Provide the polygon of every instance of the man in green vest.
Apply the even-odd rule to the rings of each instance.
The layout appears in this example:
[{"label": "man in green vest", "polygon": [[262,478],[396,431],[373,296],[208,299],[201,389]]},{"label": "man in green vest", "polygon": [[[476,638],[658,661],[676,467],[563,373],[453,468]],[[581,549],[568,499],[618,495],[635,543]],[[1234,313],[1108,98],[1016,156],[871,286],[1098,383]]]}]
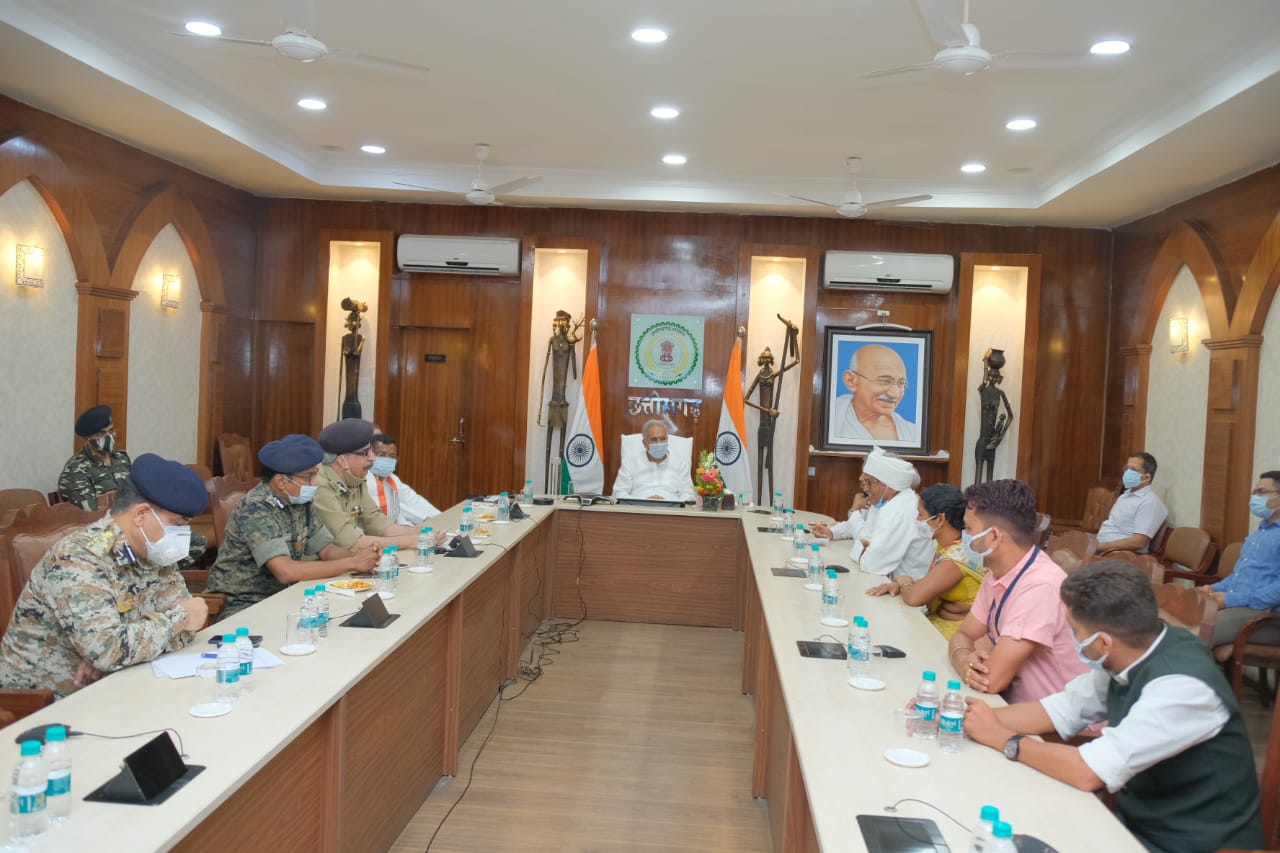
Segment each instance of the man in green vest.
[{"label": "man in green vest", "polygon": [[[1206,646],[1186,630],[1162,624],[1151,582],[1133,565],[1118,561],[1100,561],[1077,570],[1062,584],[1061,595],[1080,655],[1092,670],[1068,683],[1064,691],[1041,700],[994,709],[980,699],[968,698],[965,732],[977,742],[1002,751],[1006,756],[1087,792],[1105,788],[1115,794],[1118,816],[1148,850],[1164,853],[1211,853],[1221,848],[1250,849],[1265,847],[1260,818],[1260,800],[1253,755],[1238,704]],[[1054,732],[1066,740],[1090,725],[1105,721],[1100,736],[1078,747],[1023,737]]]}]

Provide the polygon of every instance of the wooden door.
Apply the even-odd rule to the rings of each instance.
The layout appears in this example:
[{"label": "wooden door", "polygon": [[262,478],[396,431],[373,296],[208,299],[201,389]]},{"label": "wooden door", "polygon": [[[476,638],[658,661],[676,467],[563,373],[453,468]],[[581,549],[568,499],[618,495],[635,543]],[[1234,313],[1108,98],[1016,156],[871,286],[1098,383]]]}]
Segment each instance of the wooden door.
[{"label": "wooden door", "polygon": [[470,451],[473,429],[470,404],[472,332],[465,328],[405,328],[402,332],[400,359],[401,370],[399,434],[400,459],[397,471],[404,480],[439,508],[448,507],[472,493]]}]

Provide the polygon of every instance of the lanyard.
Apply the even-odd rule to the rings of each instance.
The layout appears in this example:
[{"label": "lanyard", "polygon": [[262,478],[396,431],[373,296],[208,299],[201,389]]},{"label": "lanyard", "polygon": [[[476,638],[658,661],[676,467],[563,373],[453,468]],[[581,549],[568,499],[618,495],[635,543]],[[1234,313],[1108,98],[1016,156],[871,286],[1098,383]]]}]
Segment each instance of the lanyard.
[{"label": "lanyard", "polygon": [[1029,557],[1019,570],[1005,591],[995,610],[994,619],[994,635],[992,630],[993,622],[989,619],[986,626],[988,639],[994,644],[998,642],[999,636],[999,627],[1003,609],[1015,587],[1039,553],[1040,549],[1038,545],[1033,548]]}]

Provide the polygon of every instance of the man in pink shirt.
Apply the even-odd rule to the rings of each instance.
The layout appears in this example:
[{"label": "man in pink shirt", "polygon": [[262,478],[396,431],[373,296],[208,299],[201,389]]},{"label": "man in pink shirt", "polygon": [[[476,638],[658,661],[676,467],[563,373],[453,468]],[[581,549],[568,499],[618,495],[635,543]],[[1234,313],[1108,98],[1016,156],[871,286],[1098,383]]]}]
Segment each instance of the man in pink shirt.
[{"label": "man in pink shirt", "polygon": [[980,692],[999,693],[1010,703],[1034,701],[1062,691],[1067,683],[1089,669],[1077,655],[1060,592],[1066,573],[1033,543],[1036,518],[1034,493],[1027,484],[1011,479],[975,484],[964,492],[967,505],[962,539],[968,548],[983,557],[987,569],[971,609],[949,644],[950,661],[969,687]]}]

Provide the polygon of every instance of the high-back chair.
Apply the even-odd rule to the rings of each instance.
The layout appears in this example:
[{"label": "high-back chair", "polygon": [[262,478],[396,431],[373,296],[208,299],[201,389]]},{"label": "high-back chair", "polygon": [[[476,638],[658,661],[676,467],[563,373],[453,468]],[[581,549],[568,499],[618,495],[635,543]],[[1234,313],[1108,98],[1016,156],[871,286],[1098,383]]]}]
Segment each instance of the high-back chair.
[{"label": "high-back chair", "polygon": [[253,479],[253,455],[248,438],[232,433],[221,433],[218,439],[219,454],[223,475],[242,481],[249,481]]},{"label": "high-back chair", "polygon": [[19,488],[0,489],[0,512],[13,509],[26,509],[33,506],[46,506],[46,498],[44,494],[35,489]]},{"label": "high-back chair", "polygon": [[1171,530],[1160,552],[1155,555],[1166,568],[1165,579],[1179,578],[1191,580],[1196,586],[1216,582],[1220,578],[1211,570],[1216,550],[1209,533],[1201,528],[1178,527]]},{"label": "high-back chair", "polygon": [[1211,646],[1219,608],[1215,601],[1199,593],[1193,588],[1174,583],[1164,583],[1154,586],[1161,617],[1170,623],[1185,628],[1195,634],[1207,645]]}]

